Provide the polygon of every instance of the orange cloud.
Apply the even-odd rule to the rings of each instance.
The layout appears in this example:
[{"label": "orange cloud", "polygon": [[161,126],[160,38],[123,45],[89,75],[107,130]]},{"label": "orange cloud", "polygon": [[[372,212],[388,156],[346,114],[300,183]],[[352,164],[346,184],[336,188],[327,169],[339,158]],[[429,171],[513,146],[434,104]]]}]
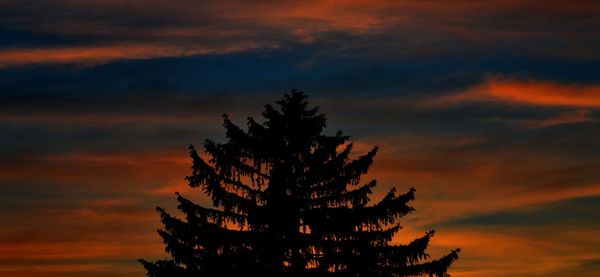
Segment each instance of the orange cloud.
[{"label": "orange cloud", "polygon": [[189,172],[190,159],[187,155],[187,150],[183,147],[172,151],[164,150],[158,150],[154,152],[140,153],[76,154],[29,156],[15,159],[0,168],[0,179],[9,180],[18,180],[22,182],[35,183],[44,182],[46,183],[81,186],[82,183],[86,185],[86,190],[94,190],[101,186],[106,190],[133,191],[138,190],[148,190],[148,193],[164,186],[175,178],[183,179]]},{"label": "orange cloud", "polygon": [[556,82],[531,80],[532,81],[522,81],[507,79],[501,79],[491,78],[484,84],[470,89],[462,93],[433,101],[439,104],[445,104],[468,101],[491,101],[543,106],[555,106],[578,107],[596,108],[600,107],[600,85],[561,84]]},{"label": "orange cloud", "polygon": [[600,107],[600,86],[596,85],[590,85],[586,86],[578,85],[566,85],[545,81],[536,81],[526,82],[494,80],[490,82],[488,92],[490,96],[502,100],[530,104],[536,105],[555,106],[599,107]]},{"label": "orange cloud", "polygon": [[[470,226],[466,228],[459,228],[448,226],[438,229],[430,244],[429,253],[433,257],[438,257],[457,247],[462,249],[460,258],[449,272],[452,276],[490,276],[497,277],[520,276],[549,276],[554,273],[558,276],[573,276],[564,272],[576,271],[581,262],[600,258],[600,254],[596,250],[600,243],[596,239],[600,232],[591,227],[577,230],[572,226],[565,226],[558,228],[552,225],[540,225],[538,226],[523,226],[482,227]],[[412,223],[405,225],[392,242],[402,244],[408,243],[411,239],[421,235],[428,230],[417,226]],[[451,211],[453,207],[445,207]],[[408,215],[409,219],[416,215]]]},{"label": "orange cloud", "polygon": [[151,45],[143,44],[121,45],[97,46],[86,46],[51,48],[30,48],[8,49],[0,50],[0,68],[4,67],[37,64],[64,63],[72,63],[88,65],[97,65],[115,60],[130,59],[145,59],[167,57],[173,57],[203,55],[214,54],[212,55],[235,53],[247,51],[260,48],[273,48],[277,45],[267,45],[254,42],[240,42],[235,44],[222,46],[201,46],[183,47],[175,45]]},{"label": "orange cloud", "polygon": [[[155,255],[159,258],[163,251],[158,244],[144,243],[129,243],[128,239],[122,238],[113,242],[108,238],[104,238],[103,241],[91,242],[87,241],[63,242],[25,243],[21,242],[13,244],[9,243],[0,243],[0,276],[37,276],[105,276],[100,272],[111,272],[111,276],[143,276],[143,269],[136,263],[135,258],[143,256]],[[140,234],[131,234],[130,238]]]},{"label": "orange cloud", "polygon": [[[529,228],[505,227],[500,230],[490,228],[454,229],[440,230],[433,239],[431,247],[434,253],[442,253],[458,244],[462,247],[461,257],[451,272],[459,276],[492,276],[496,277],[519,276],[549,276],[553,274],[560,276],[571,276],[565,273],[579,266],[582,261],[598,259],[600,256],[596,250],[598,242],[589,239],[599,235],[598,231],[590,230],[580,230],[576,232],[560,231],[551,226]],[[545,235],[537,235],[541,233]]]},{"label": "orange cloud", "polygon": [[398,135],[382,138],[366,138],[358,142],[359,150],[376,143],[381,147],[370,172],[365,176],[365,180],[376,177],[381,185],[377,189],[375,199],[379,197],[391,186],[396,186],[401,191],[414,186],[417,190],[417,199],[413,204],[418,211],[412,217],[416,220],[410,223],[419,226],[434,224],[435,222],[472,215],[489,213],[531,205],[542,204],[574,198],[600,195],[600,181],[596,172],[600,164],[595,160],[576,159],[568,158],[567,154],[556,152],[549,153],[539,149],[530,148],[525,156],[521,148],[501,145],[489,147],[497,142],[467,135],[435,136]]},{"label": "orange cloud", "polygon": [[113,113],[109,114],[95,114],[91,113],[87,114],[77,113],[78,114],[53,113],[47,112],[43,114],[0,114],[0,121],[5,122],[30,123],[53,123],[76,124],[97,125],[114,125],[130,123],[163,124],[189,123],[202,124],[214,123],[215,119],[219,115],[207,116],[203,114],[184,115],[152,114],[117,114]]},{"label": "orange cloud", "polygon": [[[15,22],[29,22],[19,29],[56,35],[77,36],[81,35],[111,42],[116,45],[87,47],[81,46],[70,46],[59,48],[17,49],[0,51],[0,66],[7,66],[44,63],[72,63],[95,64],[114,60],[230,53],[282,47],[290,43],[312,43],[319,40],[336,40],[330,33],[344,33],[351,36],[386,37],[386,44],[375,46],[385,55],[397,55],[448,50],[480,49],[509,41],[526,41],[531,43],[521,43],[518,47],[536,50],[528,52],[546,55],[575,56],[580,58],[597,57],[594,45],[584,38],[586,32],[564,32],[548,27],[548,22],[565,24],[571,20],[598,8],[598,4],[590,1],[565,2],[561,1],[550,1],[541,5],[524,1],[487,1],[476,3],[469,1],[399,1],[280,1],[276,2],[214,1],[168,3],[154,0],[125,4],[121,1],[63,1],[59,3],[41,0],[38,5],[6,5],[0,7],[12,12],[6,21]],[[497,13],[513,14],[517,20],[526,22],[529,28],[519,29],[502,20],[494,20]],[[552,39],[563,43],[538,46],[540,40],[545,41]],[[345,42],[337,46],[346,49],[357,45]],[[74,16],[66,17],[54,11],[66,11]],[[443,40],[456,40],[450,48]],[[410,40],[395,40],[399,37],[410,37]],[[125,17],[132,24],[122,24]],[[372,43],[365,39],[363,47]],[[158,40],[165,45],[154,45]],[[51,5],[53,10],[44,9]]]},{"label": "orange cloud", "polygon": [[596,120],[589,111],[581,110],[576,111],[569,111],[561,113],[555,116],[540,120],[520,120],[516,123],[529,127],[540,128],[552,126],[556,125],[569,124],[584,123],[597,121]]}]

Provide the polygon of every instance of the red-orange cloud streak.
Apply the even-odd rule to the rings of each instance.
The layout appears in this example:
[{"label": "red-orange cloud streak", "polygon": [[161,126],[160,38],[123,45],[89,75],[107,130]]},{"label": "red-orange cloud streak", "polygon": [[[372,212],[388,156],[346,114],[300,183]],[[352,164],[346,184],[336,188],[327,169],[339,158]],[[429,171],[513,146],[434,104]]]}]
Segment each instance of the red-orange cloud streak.
[{"label": "red-orange cloud streak", "polygon": [[216,55],[242,52],[260,48],[274,48],[278,46],[274,45],[266,45],[253,42],[240,42],[232,45],[216,46],[210,46],[194,45],[187,47],[183,47],[174,45],[132,44],[118,45],[96,46],[82,46],[50,48],[30,48],[4,49],[0,50],[0,67],[35,64],[66,63],[73,63],[87,65],[95,65],[105,63],[110,61],[128,59],[144,59],[170,57],[177,57],[201,55]]},{"label": "red-orange cloud streak", "polygon": [[524,81],[518,80],[499,78],[490,78],[487,82],[461,93],[436,100],[437,104],[445,104],[469,101],[492,101],[541,106],[558,106],[588,108],[600,108],[600,85],[566,84],[543,80],[528,80]]}]

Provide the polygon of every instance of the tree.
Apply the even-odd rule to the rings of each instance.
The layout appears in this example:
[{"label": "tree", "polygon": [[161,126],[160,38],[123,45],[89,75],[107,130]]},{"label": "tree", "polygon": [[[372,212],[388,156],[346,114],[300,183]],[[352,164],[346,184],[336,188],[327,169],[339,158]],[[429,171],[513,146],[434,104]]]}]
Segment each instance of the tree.
[{"label": "tree", "polygon": [[415,210],[406,204],[414,199],[415,189],[399,195],[393,188],[378,203],[370,205],[370,196],[377,183],[373,180],[364,184],[360,183],[361,176],[368,170],[378,149],[374,147],[371,151],[355,159],[351,158],[352,144],[340,130],[334,136],[323,135],[326,119],[317,107],[309,108],[306,94],[294,90],[277,103],[278,108],[266,104],[263,114],[266,121],[258,123],[252,118],[247,119],[247,131],[231,122],[227,115],[223,116],[227,142],[221,143],[205,140],[204,149],[208,159],[202,158],[194,147],[190,145],[190,154],[193,161],[191,176],[185,177],[191,187],[203,189],[212,201],[213,209],[196,204],[177,193],[178,208],[186,218],[175,218],[164,209],[158,208],[164,227],[158,231],[171,258],[154,262],[140,260],[150,277],[177,276],[368,276],[412,276],[416,275],[447,276],[447,269],[458,256],[459,248],[437,260],[430,260],[425,251],[434,232],[430,231],[406,245],[390,245],[392,238],[400,229],[397,219]]}]

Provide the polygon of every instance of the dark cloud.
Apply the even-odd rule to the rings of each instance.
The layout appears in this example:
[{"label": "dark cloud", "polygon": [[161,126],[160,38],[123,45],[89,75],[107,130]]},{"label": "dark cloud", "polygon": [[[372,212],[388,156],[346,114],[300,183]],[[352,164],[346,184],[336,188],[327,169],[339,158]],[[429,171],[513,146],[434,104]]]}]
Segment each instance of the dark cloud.
[{"label": "dark cloud", "polygon": [[[236,52],[243,52],[253,49],[284,49],[298,45],[318,45],[321,55],[344,53],[351,50],[365,57],[401,58],[406,57],[426,57],[437,54],[446,55],[477,55],[492,56],[501,53],[515,53],[523,57],[552,57],[562,59],[598,59],[594,51],[598,38],[594,31],[597,27],[597,3],[586,1],[569,2],[551,1],[543,4],[533,1],[488,1],[484,3],[458,2],[450,4],[445,2],[382,1],[375,5],[352,1],[342,4],[322,6],[317,2],[284,1],[273,3],[238,1],[224,3],[219,1],[175,1],[168,4],[154,0],[131,3],[119,1],[27,1],[23,2],[3,1],[0,5],[1,15],[0,26],[13,37],[8,45],[25,45],[29,42],[30,49],[24,48],[23,52],[38,50],[45,39],[49,45],[78,46],[70,51],[86,51],[85,46],[96,45],[116,48],[116,53],[99,58],[103,62],[114,60]],[[10,52],[2,57],[12,66],[34,63],[90,63],[89,57],[74,57],[64,54],[46,55],[46,59]],[[137,55],[130,51],[123,51],[124,46],[139,51],[150,46],[160,46],[160,53]]]},{"label": "dark cloud", "polygon": [[583,197],[563,201],[530,207],[523,207],[519,209],[458,219],[439,225],[452,227],[463,226],[470,226],[494,228],[505,227],[509,226],[526,229],[533,227],[554,226],[560,226],[561,231],[588,229],[597,229],[600,221],[600,197]]}]

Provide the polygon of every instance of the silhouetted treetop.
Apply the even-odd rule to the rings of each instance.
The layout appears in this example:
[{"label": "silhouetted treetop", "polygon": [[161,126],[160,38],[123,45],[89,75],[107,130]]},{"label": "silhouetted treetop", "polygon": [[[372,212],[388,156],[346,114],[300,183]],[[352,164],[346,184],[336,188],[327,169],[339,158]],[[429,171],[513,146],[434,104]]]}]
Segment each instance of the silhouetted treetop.
[{"label": "silhouetted treetop", "polygon": [[178,209],[182,212],[183,218],[173,216],[164,209],[158,208],[163,226],[158,232],[171,258],[154,262],[140,260],[150,277],[177,276],[369,276],[447,276],[448,267],[458,258],[459,248],[436,260],[430,260],[426,250],[434,232],[430,231],[406,245],[391,245],[391,240],[400,229],[399,219],[415,210],[407,204],[415,197],[415,189],[399,195],[393,187],[378,203],[371,203],[370,195],[377,184],[376,179],[361,183],[361,178],[368,170],[377,152],[377,146],[362,156],[352,158],[353,143],[340,131],[331,136],[323,133],[327,120],[317,107],[309,107],[305,93],[294,90],[273,106],[267,104],[262,114],[265,120],[261,124],[248,117],[246,130],[234,124],[227,115],[223,115],[226,139],[224,143],[205,140],[203,146],[205,155],[200,155],[194,146],[189,146],[192,160],[191,175],[185,178],[191,187],[200,188],[212,200],[212,207],[202,207],[177,193]]}]

